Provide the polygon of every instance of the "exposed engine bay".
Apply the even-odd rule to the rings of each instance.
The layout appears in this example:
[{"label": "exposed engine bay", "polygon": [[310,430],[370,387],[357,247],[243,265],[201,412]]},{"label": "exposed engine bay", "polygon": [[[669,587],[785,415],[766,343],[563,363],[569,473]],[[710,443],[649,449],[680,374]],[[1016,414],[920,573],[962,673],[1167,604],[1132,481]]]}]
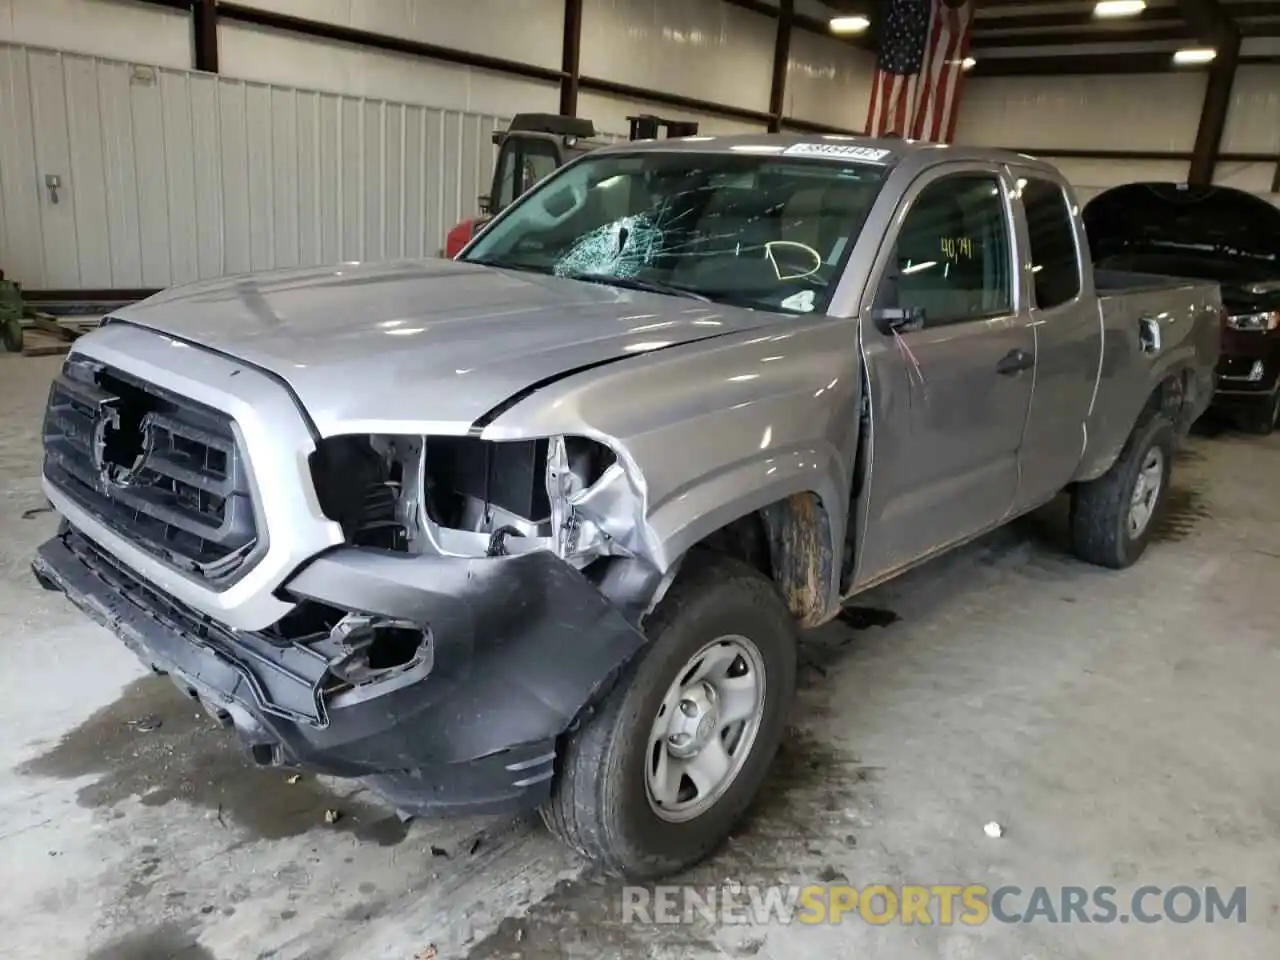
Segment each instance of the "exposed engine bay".
[{"label": "exposed engine bay", "polygon": [[599,442],[579,436],[495,442],[474,437],[339,436],[322,440],[310,463],[322,511],[341,526],[348,544],[396,551],[464,557],[494,557],[549,549],[580,568],[603,556],[636,556],[641,499],[612,450]]}]

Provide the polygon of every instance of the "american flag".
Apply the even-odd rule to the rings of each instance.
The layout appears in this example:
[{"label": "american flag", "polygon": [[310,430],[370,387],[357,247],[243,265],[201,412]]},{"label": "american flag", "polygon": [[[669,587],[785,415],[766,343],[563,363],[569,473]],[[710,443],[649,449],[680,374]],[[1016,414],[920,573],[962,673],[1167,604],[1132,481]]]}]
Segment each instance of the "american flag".
[{"label": "american flag", "polygon": [[877,24],[878,57],[868,116],[867,133],[872,136],[896,135],[947,143],[954,135],[956,109],[964,72],[962,62],[968,54],[975,0],[883,0],[883,13]]}]

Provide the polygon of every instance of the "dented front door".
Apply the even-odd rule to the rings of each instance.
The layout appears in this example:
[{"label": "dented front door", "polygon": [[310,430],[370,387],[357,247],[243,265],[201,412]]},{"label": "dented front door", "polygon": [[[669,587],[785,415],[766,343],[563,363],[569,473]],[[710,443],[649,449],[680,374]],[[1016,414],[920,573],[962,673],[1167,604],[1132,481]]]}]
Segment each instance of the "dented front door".
[{"label": "dented front door", "polygon": [[[1014,249],[1014,225],[1005,175],[994,165],[956,165],[933,169],[913,183],[894,222],[899,226],[881,260],[863,317],[863,348],[868,368],[873,430],[872,468],[864,500],[864,534],[856,584],[865,585],[999,523],[1012,508],[1018,485],[1018,451],[1032,394],[1035,339],[1018,307],[1020,294]],[[895,332],[886,326],[891,319],[909,322]]]}]

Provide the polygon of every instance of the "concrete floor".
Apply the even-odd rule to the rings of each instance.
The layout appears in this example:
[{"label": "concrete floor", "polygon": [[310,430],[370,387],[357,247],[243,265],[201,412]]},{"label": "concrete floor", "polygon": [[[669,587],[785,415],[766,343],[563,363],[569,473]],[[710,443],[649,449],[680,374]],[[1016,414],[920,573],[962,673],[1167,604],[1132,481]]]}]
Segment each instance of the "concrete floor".
[{"label": "concrete floor", "polygon": [[[1078,564],[1061,551],[1061,511],[1050,509],[861,599],[871,610],[809,637],[795,726],[755,815],[721,854],[684,880],[691,883],[813,882],[844,877],[854,884],[1114,885],[1122,898],[1143,884],[1248,887],[1247,923],[1134,925],[871,926],[855,919],[838,926],[624,925],[620,889],[593,878],[532,824],[485,820],[400,824],[350,786],[245,769],[225,735],[209,726],[164,680],[150,679],[118,643],[31,581],[26,568],[32,549],[54,529],[37,487],[39,414],[56,359],[2,358],[0,362],[0,610],[12,626],[0,650],[0,916],[6,957],[109,960],[341,960],[580,956],[977,958],[1001,960],[1134,956],[1264,958],[1280,957],[1280,775],[1274,745],[1280,722],[1280,438],[1196,437],[1178,461],[1176,485],[1154,547],[1136,568],[1117,575]],[[1005,825],[1003,839],[983,836],[991,819]]]}]

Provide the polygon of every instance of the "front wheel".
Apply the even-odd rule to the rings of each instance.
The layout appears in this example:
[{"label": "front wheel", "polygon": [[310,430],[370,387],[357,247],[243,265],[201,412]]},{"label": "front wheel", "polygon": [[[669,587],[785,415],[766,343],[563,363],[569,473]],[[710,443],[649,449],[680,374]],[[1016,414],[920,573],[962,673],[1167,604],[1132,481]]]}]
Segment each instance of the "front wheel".
[{"label": "front wheel", "polygon": [[1118,569],[1132,565],[1144,553],[1150,538],[1154,519],[1162,505],[1169,486],[1175,446],[1174,428],[1168,417],[1155,413],[1136,427],[1118,458],[1107,473],[1095,480],[1080,484],[1073,492],[1071,515],[1072,548],[1078,557],[1091,563]]},{"label": "front wheel", "polygon": [[778,747],[794,692],[796,672],[796,627],[774,584],[745,563],[718,555],[694,556],[646,624],[649,646],[591,719],[568,737],[549,801],[542,808],[543,819],[552,831],[612,875],[650,880],[683,869],[703,859],[729,835],[760,787]]}]

